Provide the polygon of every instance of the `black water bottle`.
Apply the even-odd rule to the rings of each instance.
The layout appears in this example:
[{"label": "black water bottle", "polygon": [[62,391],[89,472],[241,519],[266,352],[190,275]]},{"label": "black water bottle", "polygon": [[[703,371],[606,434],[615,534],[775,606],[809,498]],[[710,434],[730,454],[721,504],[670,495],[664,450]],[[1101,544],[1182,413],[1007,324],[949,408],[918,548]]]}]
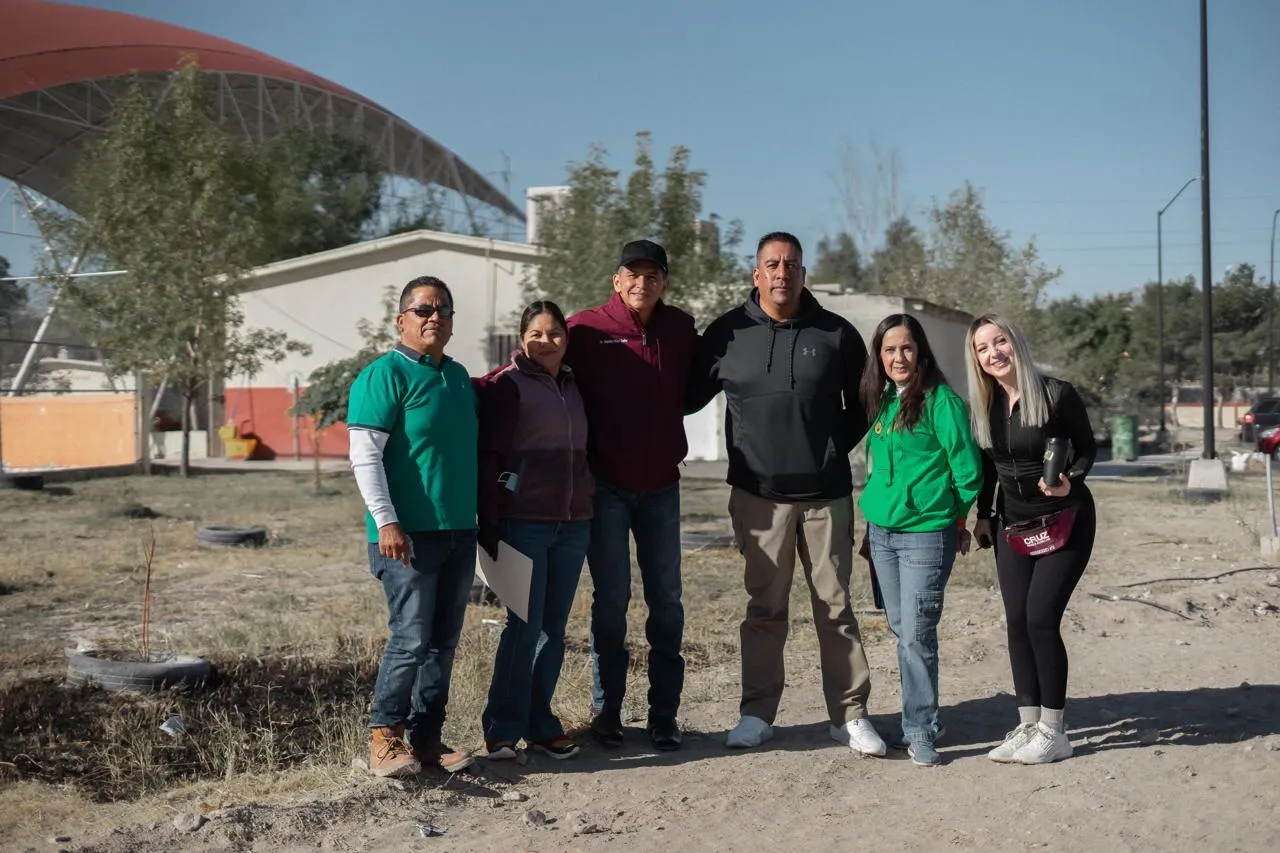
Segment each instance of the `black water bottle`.
[{"label": "black water bottle", "polygon": [[1043,460],[1043,478],[1046,485],[1050,487],[1058,487],[1060,477],[1066,466],[1068,451],[1068,439],[1060,437],[1049,437],[1046,442]]}]

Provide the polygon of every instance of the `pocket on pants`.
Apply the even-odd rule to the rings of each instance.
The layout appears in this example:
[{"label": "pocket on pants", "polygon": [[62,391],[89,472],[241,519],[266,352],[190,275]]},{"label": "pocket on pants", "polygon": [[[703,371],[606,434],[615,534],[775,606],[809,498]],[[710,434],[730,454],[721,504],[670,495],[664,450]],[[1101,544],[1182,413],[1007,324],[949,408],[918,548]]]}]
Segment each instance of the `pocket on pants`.
[{"label": "pocket on pants", "polygon": [[381,582],[385,574],[398,568],[403,568],[403,564],[398,560],[383,556],[380,551],[378,543],[369,543],[368,554],[371,574],[377,580]]},{"label": "pocket on pants", "polygon": [[916,593],[916,640],[925,640],[935,635],[937,625],[943,609],[944,595],[942,591],[924,591]]}]

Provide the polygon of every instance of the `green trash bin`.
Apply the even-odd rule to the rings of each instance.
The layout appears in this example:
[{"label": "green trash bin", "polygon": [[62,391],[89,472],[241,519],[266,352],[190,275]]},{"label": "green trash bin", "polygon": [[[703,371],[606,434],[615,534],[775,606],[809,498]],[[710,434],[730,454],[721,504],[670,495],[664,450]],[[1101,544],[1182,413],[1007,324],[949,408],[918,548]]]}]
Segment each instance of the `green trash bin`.
[{"label": "green trash bin", "polygon": [[1121,414],[1113,417],[1111,425],[1112,455],[1113,460],[1135,461],[1138,457],[1138,416],[1130,414]]}]

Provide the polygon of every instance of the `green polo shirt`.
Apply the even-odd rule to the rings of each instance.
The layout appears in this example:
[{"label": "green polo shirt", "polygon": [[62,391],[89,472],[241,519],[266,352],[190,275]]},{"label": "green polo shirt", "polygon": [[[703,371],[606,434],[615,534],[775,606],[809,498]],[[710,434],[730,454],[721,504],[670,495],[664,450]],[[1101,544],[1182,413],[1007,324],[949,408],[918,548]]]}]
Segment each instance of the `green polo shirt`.
[{"label": "green polo shirt", "polygon": [[[476,529],[478,426],[476,399],[468,372],[455,360],[445,357],[440,365],[403,344],[363,369],[350,388],[347,423],[350,428],[364,428],[389,434],[382,459],[390,494],[401,528],[408,533]],[[371,514],[366,511],[366,524],[369,542],[378,542],[378,531]]]}]

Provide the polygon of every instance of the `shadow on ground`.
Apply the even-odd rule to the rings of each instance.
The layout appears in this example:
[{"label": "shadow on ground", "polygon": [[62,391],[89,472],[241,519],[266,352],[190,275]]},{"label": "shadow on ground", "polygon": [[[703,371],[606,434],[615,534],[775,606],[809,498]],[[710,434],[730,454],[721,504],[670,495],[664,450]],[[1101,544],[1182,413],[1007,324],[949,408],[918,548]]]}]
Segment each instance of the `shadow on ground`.
[{"label": "shadow on ground", "polygon": [[[1280,734],[1280,685],[1242,685],[1235,687],[1208,687],[1187,691],[1160,691],[1121,693],[1067,698],[1067,724],[1078,755],[1166,744],[1189,746],[1235,743],[1254,738]],[[1014,697],[1002,695],[966,701],[943,709],[948,735],[941,745],[952,758],[981,754],[1017,723]]]},{"label": "shadow on ground", "polygon": [[[1173,744],[1191,746],[1234,743],[1280,733],[1280,685],[1254,685],[1228,688],[1122,693],[1069,699],[1067,721],[1077,756],[1108,751]],[[585,749],[573,760],[559,761],[533,754],[529,765],[521,766],[513,762],[488,762],[485,773],[512,784],[529,772],[589,773],[638,766],[671,766],[739,754],[723,745],[726,731],[687,731],[683,750],[659,753],[651,748],[641,723],[626,727],[626,743],[620,748],[604,748],[593,743],[588,732],[574,733]],[[984,755],[1016,724],[1016,707],[1012,696],[1002,694],[943,707],[946,735],[938,745],[947,760]],[[829,737],[827,723],[775,727],[775,737],[753,752],[804,752],[839,748]],[[872,715],[872,721],[886,741],[900,733],[898,715]],[[902,760],[906,753],[890,749],[887,758]]]}]

